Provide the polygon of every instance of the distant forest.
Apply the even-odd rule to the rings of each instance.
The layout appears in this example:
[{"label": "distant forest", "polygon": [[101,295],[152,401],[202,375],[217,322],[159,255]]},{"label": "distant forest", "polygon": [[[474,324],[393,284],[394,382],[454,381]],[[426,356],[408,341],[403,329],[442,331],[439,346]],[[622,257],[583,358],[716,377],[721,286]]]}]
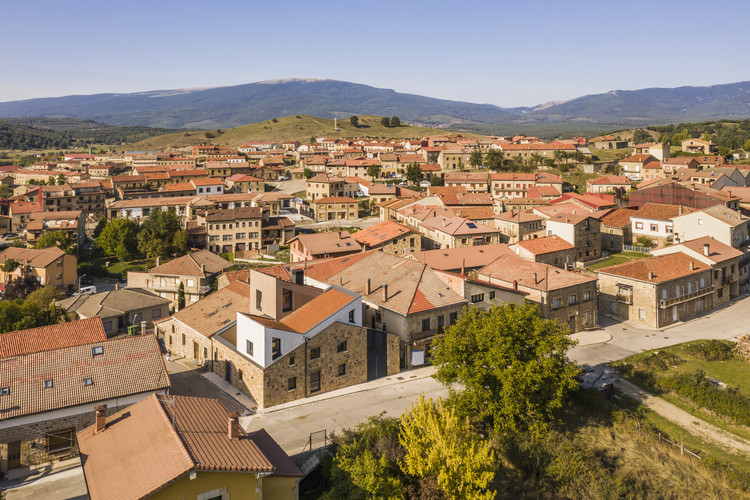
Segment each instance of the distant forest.
[{"label": "distant forest", "polygon": [[720,154],[725,155],[734,150],[742,148],[746,151],[750,151],[750,119],[740,120],[723,120],[693,123],[681,123],[676,125],[650,126],[646,128],[660,133],[659,141],[669,143],[675,146],[679,146],[683,140],[690,138],[701,138],[710,140],[720,146]]},{"label": "distant forest", "polygon": [[28,150],[33,149],[60,149],[76,147],[86,147],[93,144],[100,144],[117,145],[124,143],[136,142],[156,136],[175,132],[175,129],[155,128],[136,126],[116,126],[106,125],[88,120],[64,118],[12,118],[8,119],[0,119],[0,149]]}]

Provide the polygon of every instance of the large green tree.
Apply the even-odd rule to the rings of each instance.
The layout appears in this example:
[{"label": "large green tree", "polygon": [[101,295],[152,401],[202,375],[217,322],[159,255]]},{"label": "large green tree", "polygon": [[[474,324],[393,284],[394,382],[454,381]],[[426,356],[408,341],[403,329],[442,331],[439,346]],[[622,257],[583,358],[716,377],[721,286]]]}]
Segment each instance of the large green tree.
[{"label": "large green tree", "polygon": [[435,378],[450,387],[450,403],[461,416],[471,416],[487,421],[499,432],[528,430],[535,434],[543,433],[568,394],[577,387],[575,377],[580,369],[568,360],[565,352],[576,343],[568,337],[569,329],[556,321],[545,319],[536,305],[529,303],[523,306],[508,305],[493,307],[488,313],[477,309],[467,309],[458,321],[434,342],[432,362],[437,367]]},{"label": "large green tree", "polygon": [[139,227],[138,223],[130,219],[116,218],[108,221],[101,231],[95,242],[98,247],[103,251],[105,255],[115,256],[121,261],[126,261],[131,260],[138,255],[138,239]]},{"label": "large green tree", "polygon": [[422,171],[420,166],[415,162],[407,166],[406,173],[406,177],[408,181],[414,184],[418,183],[421,177]]},{"label": "large green tree", "polygon": [[177,256],[184,255],[187,250],[186,244],[187,238],[184,230],[182,230],[180,220],[174,209],[171,208],[167,210],[153,209],[142,225],[138,237],[138,250],[146,257],[152,259],[158,257],[167,258],[173,255]]},{"label": "large green tree", "polygon": [[471,166],[475,168],[480,167],[483,163],[483,156],[481,150],[477,148],[472,151],[469,157],[468,161]]},{"label": "large green tree", "polygon": [[438,486],[443,492],[446,498],[458,500],[466,499],[491,500],[496,494],[488,489],[493,478],[496,465],[493,452],[488,441],[482,439],[470,427],[466,421],[458,417],[455,411],[444,406],[439,397],[436,404],[422,395],[409,411],[402,414],[399,439],[406,452],[401,464],[402,470],[407,474],[418,477],[436,476]]},{"label": "large green tree", "polygon": [[35,249],[42,249],[56,246],[62,250],[68,252],[74,244],[73,238],[65,231],[59,230],[57,231],[52,231],[41,235],[37,240],[35,244]]},{"label": "large green tree", "polygon": [[350,123],[352,127],[357,128],[359,127],[359,120],[358,116],[354,115],[350,117]]},{"label": "large green tree", "polygon": [[367,175],[373,179],[379,178],[382,168],[380,165],[374,164],[372,164],[368,166],[366,171]]}]

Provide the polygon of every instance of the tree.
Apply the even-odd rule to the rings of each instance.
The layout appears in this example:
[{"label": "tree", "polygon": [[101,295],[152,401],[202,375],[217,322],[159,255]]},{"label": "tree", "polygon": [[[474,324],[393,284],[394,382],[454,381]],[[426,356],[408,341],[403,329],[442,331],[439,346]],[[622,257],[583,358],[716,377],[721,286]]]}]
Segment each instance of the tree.
[{"label": "tree", "polygon": [[482,165],[483,161],[483,156],[481,150],[477,148],[472,151],[469,157],[468,163],[473,167],[476,168]]},{"label": "tree", "polygon": [[354,115],[350,117],[350,123],[354,128],[358,128],[359,126],[359,120],[357,116],[355,115]]},{"label": "tree", "polygon": [[397,127],[401,126],[401,122],[398,116],[392,116],[390,120],[390,126],[393,127]]},{"label": "tree", "polygon": [[386,127],[390,127],[391,123],[390,124],[390,119],[387,117],[383,117],[381,120],[381,124]]},{"label": "tree", "polygon": [[35,244],[35,249],[42,249],[55,246],[68,253],[74,243],[73,239],[68,232],[60,230],[42,234],[37,240]]},{"label": "tree", "polygon": [[57,288],[49,286],[45,286],[37,289],[29,294],[25,300],[34,304],[41,309],[47,309],[55,302],[64,298],[64,294]]},{"label": "tree", "polygon": [[103,251],[105,255],[115,256],[121,261],[126,261],[131,260],[138,255],[138,240],[139,226],[137,222],[129,219],[116,218],[108,221],[96,239],[95,244]]},{"label": "tree", "polygon": [[420,166],[415,162],[408,165],[406,171],[406,177],[408,181],[414,184],[418,183],[421,177],[422,171]]},{"label": "tree", "polygon": [[463,158],[459,158],[458,161],[458,169],[459,171],[463,171],[465,170],[465,166],[463,160]]},{"label": "tree", "polygon": [[484,161],[488,168],[494,171],[499,171],[503,169],[503,158],[504,154],[501,150],[490,148],[485,155]]},{"label": "tree", "polygon": [[435,476],[439,487],[448,499],[491,499],[495,497],[495,492],[487,490],[494,476],[495,464],[493,452],[488,441],[481,439],[469,426],[467,422],[460,419],[454,410],[444,407],[439,397],[435,404],[421,395],[416,403],[408,411],[401,415],[401,427],[398,439],[406,451],[401,466],[404,473],[419,477]]},{"label": "tree", "polygon": [[433,175],[430,179],[430,185],[433,186],[444,186],[444,182],[443,178],[438,175]]},{"label": "tree", "polygon": [[303,175],[305,179],[309,179],[314,176],[314,174],[313,170],[308,167],[304,167],[306,168],[303,171]]},{"label": "tree", "polygon": [[743,150],[746,152],[750,152],[750,139],[746,139],[748,140],[745,140],[743,146]]},{"label": "tree", "polygon": [[317,140],[315,136],[311,136],[310,139],[310,144],[314,144],[317,143]]},{"label": "tree", "polygon": [[636,129],[633,134],[633,141],[637,144],[647,142],[652,140],[651,135],[646,131],[642,129]]},{"label": "tree", "polygon": [[13,196],[13,189],[11,186],[5,185],[0,185],[0,198],[8,198]]},{"label": "tree", "polygon": [[98,221],[98,222],[94,230],[93,235],[94,239],[95,239],[100,235],[107,223],[107,218],[103,218]]},{"label": "tree", "polygon": [[534,434],[542,434],[568,394],[577,387],[575,377],[580,369],[566,358],[566,351],[576,343],[568,337],[569,329],[556,321],[545,319],[536,305],[528,303],[524,306],[506,305],[483,312],[478,309],[467,309],[457,323],[450,327],[445,335],[436,339],[433,345],[433,364],[437,367],[435,378],[446,385],[457,384],[464,388],[451,387],[448,403],[455,408],[460,416],[472,416],[486,421],[501,433],[529,430]]},{"label": "tree", "polygon": [[66,183],[66,179],[64,175],[61,173],[60,173],[57,178],[57,184],[59,185],[63,185]]},{"label": "tree", "polygon": [[185,300],[184,283],[182,282],[181,281],[178,290],[177,305],[177,309],[180,310],[184,309],[185,305]]},{"label": "tree", "polygon": [[1,268],[3,272],[9,273],[13,271],[17,268],[19,264],[13,258],[9,258],[4,262],[0,268]]},{"label": "tree", "polygon": [[149,259],[154,259],[158,257],[166,258],[175,255],[179,256],[185,254],[187,250],[186,244],[187,238],[182,229],[180,221],[173,207],[167,210],[153,209],[148,218],[144,221],[138,234],[138,250]]},{"label": "tree", "polygon": [[380,165],[374,164],[370,164],[367,168],[366,172],[369,177],[373,179],[379,178],[382,168]]},{"label": "tree", "polygon": [[26,271],[22,271],[21,275],[6,284],[4,293],[3,294],[3,299],[6,300],[25,299],[30,294],[41,286],[40,282],[33,276]]}]

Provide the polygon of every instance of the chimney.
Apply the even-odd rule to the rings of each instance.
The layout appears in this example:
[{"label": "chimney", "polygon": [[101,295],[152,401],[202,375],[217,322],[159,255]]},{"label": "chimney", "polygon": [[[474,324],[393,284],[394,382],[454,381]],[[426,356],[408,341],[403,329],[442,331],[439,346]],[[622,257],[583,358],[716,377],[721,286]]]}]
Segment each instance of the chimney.
[{"label": "chimney", "polygon": [[465,259],[462,259],[461,274],[461,275],[465,275]]},{"label": "chimney", "polygon": [[538,276],[536,272],[534,273],[533,274],[534,285],[536,285],[538,282]]},{"label": "chimney", "polygon": [[239,414],[236,412],[231,412],[228,416],[228,436],[230,439],[235,440],[239,438],[240,434]]},{"label": "chimney", "polygon": [[653,271],[649,271],[648,275],[649,279],[653,279],[654,277],[654,275]]},{"label": "chimney", "polygon": [[388,287],[387,283],[383,283],[382,285],[383,293],[383,302],[386,302],[388,299]]},{"label": "chimney", "polygon": [[106,413],[107,405],[100,405],[95,407],[95,434],[97,434],[104,431],[106,426],[105,422],[106,418]]},{"label": "chimney", "polygon": [[690,269],[691,271],[695,270],[695,265],[694,261],[691,260],[690,263]]},{"label": "chimney", "polygon": [[519,281],[515,280],[513,282],[513,288],[514,290],[518,290],[518,282]]},{"label": "chimney", "polygon": [[161,262],[161,258],[162,257],[158,256],[156,258],[156,267],[160,266]]},{"label": "chimney", "polygon": [[704,255],[708,257],[710,254],[709,248],[709,244],[707,243],[706,242],[703,246],[703,251]]},{"label": "chimney", "polygon": [[205,264],[201,264],[201,273],[205,275]]},{"label": "chimney", "polygon": [[366,278],[366,285],[365,287],[366,295],[369,295],[371,292],[371,280],[370,278]]}]

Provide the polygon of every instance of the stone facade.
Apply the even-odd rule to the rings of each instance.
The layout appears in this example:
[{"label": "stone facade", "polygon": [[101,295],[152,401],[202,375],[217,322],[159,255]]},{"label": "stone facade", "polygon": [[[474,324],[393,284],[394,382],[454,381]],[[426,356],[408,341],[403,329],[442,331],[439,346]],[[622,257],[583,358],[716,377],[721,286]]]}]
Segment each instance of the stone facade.
[{"label": "stone facade", "polygon": [[316,222],[333,221],[341,221],[356,220],[358,217],[358,204],[357,200],[342,197],[335,198],[330,202],[315,202],[315,218]]}]

